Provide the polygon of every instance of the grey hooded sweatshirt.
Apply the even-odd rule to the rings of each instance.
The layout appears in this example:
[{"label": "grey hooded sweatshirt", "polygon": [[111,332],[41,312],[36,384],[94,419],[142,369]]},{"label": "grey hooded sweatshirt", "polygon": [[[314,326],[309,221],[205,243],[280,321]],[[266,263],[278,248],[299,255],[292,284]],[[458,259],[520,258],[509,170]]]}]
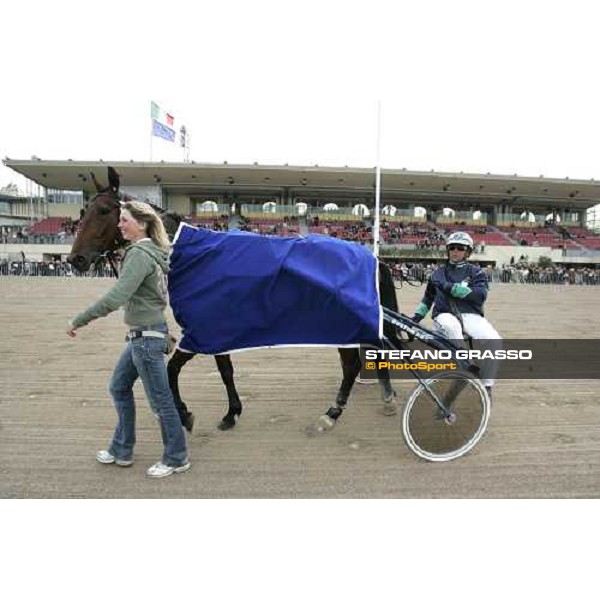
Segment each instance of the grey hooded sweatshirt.
[{"label": "grey hooded sweatshirt", "polygon": [[168,252],[161,250],[150,238],[145,238],[133,244],[126,250],[119,278],[114,286],[103,296],[71,321],[75,327],[81,327],[93,320],[105,316],[123,306],[125,324],[134,327],[157,325],[166,322],[165,311],[167,300],[166,274],[168,273]]}]

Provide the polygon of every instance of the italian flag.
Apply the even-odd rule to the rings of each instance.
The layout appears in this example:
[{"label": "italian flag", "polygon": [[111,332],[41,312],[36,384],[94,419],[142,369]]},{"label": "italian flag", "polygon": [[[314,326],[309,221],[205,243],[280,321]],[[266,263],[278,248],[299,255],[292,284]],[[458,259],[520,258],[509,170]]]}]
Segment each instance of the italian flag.
[{"label": "italian flag", "polygon": [[175,138],[174,123],[174,117],[170,114],[163,110],[161,108],[156,102],[152,101],[151,106],[152,135],[163,138],[165,140],[173,142]]}]

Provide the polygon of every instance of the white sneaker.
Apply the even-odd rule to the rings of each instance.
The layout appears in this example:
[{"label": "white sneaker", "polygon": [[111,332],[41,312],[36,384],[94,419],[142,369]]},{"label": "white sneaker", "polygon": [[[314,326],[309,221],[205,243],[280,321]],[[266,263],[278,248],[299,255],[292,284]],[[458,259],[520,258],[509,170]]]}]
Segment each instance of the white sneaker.
[{"label": "white sneaker", "polygon": [[133,464],[133,460],[127,460],[119,459],[114,456],[105,450],[101,450],[96,453],[96,460],[103,464],[115,464],[122,467],[128,467]]},{"label": "white sneaker", "polygon": [[160,478],[168,476],[174,473],[182,473],[190,469],[191,465],[189,461],[184,464],[180,466],[170,466],[165,464],[161,462],[156,463],[148,469],[146,473],[149,477]]}]

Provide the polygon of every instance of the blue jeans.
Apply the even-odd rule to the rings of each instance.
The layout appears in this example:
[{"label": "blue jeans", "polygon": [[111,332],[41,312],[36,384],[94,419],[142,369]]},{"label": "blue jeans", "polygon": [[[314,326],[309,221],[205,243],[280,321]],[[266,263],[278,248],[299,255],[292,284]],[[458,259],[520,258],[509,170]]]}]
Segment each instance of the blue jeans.
[{"label": "blue jeans", "polygon": [[[150,337],[137,337],[128,342],[117,363],[110,383],[109,390],[113,398],[118,417],[118,422],[109,451],[115,457],[124,460],[131,460],[135,443],[135,423],[136,411],[133,390],[134,383],[140,376],[148,400],[153,412],[159,419],[164,447],[162,462],[170,466],[180,466],[188,462],[188,457],[185,437],[169,386],[165,360],[166,338]],[[166,324],[145,328],[167,333]]]}]

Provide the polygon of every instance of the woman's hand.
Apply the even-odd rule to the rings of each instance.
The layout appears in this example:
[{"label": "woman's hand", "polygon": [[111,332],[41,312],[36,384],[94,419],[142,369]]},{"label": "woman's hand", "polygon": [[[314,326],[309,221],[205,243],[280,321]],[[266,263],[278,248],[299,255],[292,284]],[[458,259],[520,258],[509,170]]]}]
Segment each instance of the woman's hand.
[{"label": "woman's hand", "polygon": [[72,321],[69,321],[68,324],[67,335],[70,337],[75,338],[77,334],[76,333],[77,327],[73,326]]}]

